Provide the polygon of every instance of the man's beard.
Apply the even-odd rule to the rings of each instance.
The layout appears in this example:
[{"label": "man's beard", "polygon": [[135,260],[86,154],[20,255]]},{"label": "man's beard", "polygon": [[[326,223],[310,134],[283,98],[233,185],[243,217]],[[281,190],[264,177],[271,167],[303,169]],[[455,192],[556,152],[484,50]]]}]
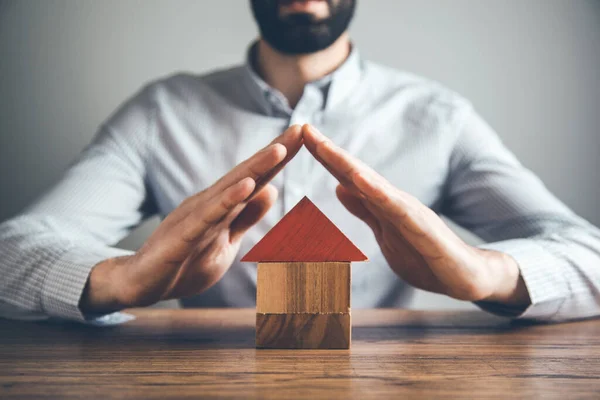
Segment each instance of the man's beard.
[{"label": "man's beard", "polygon": [[325,49],[331,45],[347,30],[354,13],[356,0],[340,0],[336,3],[332,0],[327,0],[329,7],[329,17],[322,19],[315,19],[314,15],[303,13],[296,13],[283,17],[279,17],[279,0],[251,0],[252,11],[257,22],[261,36],[272,47],[282,53],[292,55],[313,53]]}]

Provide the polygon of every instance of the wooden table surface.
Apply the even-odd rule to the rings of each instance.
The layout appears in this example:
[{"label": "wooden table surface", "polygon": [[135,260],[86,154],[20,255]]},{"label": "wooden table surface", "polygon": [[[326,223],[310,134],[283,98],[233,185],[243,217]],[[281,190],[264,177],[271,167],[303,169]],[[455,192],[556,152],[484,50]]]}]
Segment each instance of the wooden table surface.
[{"label": "wooden table surface", "polygon": [[600,398],[600,320],[590,320],[557,325],[517,324],[479,312],[431,312],[396,310],[353,310],[353,341],[351,350],[258,350],[254,348],[255,309],[167,310],[131,310],[138,318],[134,321],[112,328],[98,328],[70,323],[0,321],[0,398],[166,398],[370,398],[409,397],[481,398]]}]

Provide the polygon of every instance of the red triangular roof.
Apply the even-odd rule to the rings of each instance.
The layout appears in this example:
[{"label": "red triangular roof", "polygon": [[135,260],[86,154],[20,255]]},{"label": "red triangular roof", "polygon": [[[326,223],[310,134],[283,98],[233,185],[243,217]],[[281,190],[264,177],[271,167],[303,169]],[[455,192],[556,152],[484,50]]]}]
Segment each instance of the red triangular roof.
[{"label": "red triangular roof", "polygon": [[341,262],[364,261],[368,259],[308,198],[307,198],[306,196],[295,206],[240,260],[246,262]]}]

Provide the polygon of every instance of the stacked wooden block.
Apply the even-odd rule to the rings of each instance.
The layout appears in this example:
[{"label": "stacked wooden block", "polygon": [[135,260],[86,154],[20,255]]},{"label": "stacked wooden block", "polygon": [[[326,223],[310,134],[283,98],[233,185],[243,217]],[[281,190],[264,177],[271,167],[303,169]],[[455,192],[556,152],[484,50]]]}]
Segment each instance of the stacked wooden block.
[{"label": "stacked wooden block", "polygon": [[256,341],[257,347],[298,348],[349,348],[351,320],[350,311],[350,262],[291,262],[289,263],[259,263],[257,278],[257,304]]}]

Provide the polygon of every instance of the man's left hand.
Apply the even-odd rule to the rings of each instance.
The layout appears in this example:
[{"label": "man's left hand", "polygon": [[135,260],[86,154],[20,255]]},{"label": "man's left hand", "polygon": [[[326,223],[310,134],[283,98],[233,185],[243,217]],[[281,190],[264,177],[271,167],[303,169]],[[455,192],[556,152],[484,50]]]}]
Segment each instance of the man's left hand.
[{"label": "man's left hand", "polygon": [[503,253],[475,248],[467,244],[456,235],[436,213],[409,194],[398,189],[372,169],[337,146],[312,126],[304,125],[303,130],[304,144],[312,154],[340,183],[337,189],[337,197],[351,213],[365,222],[372,230],[390,267],[404,280],[415,287],[428,291],[445,294],[457,299],[472,301],[485,301],[515,306],[525,306],[531,303],[517,264],[513,258]]}]

